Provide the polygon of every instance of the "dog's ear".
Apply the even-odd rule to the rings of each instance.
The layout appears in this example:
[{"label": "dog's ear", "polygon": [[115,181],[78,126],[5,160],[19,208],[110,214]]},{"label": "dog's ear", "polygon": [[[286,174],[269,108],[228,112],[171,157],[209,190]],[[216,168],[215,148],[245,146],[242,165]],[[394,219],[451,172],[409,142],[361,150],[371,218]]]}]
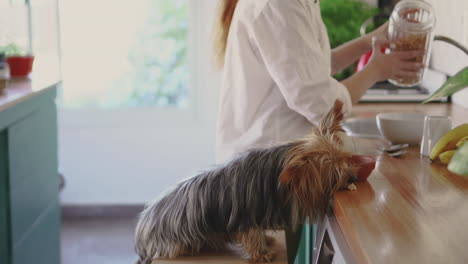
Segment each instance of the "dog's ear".
[{"label": "dog's ear", "polygon": [[284,166],[284,168],[280,175],[280,183],[285,184],[290,184],[294,182],[301,181],[301,179],[306,178],[307,175],[317,170],[316,169],[311,159],[313,153],[306,153],[301,150],[295,150],[294,153],[295,155],[291,156],[291,157]]},{"label": "dog's ear", "polygon": [[279,179],[280,183],[286,186],[294,199],[309,217],[313,219],[317,219],[325,214],[330,196],[347,182],[347,171],[348,155],[340,152],[332,153],[328,151],[316,151],[310,152],[303,152],[295,153],[288,161],[285,165]]},{"label": "dog's ear", "polygon": [[325,214],[328,196],[324,195],[327,188],[324,184],[323,180],[316,163],[310,158],[304,156],[287,165],[280,175],[280,183],[286,186],[290,192],[290,194],[293,199],[301,209],[301,219],[307,216],[311,217],[313,219],[317,219]]},{"label": "dog's ear", "polygon": [[296,169],[292,167],[288,167],[283,170],[280,175],[279,180],[280,183],[286,185],[292,182],[294,176],[296,171]]},{"label": "dog's ear", "polygon": [[319,125],[319,129],[322,133],[323,134],[334,134],[337,132],[344,132],[344,131],[341,125],[341,121],[344,119],[343,106],[343,102],[339,100],[336,100],[333,106],[329,112],[323,117]]},{"label": "dog's ear", "polygon": [[301,178],[305,178],[302,176],[306,173],[307,169],[306,167],[307,167],[306,163],[302,164],[298,163],[294,164],[292,164],[283,169],[282,173],[280,175],[279,180],[281,184],[287,185],[300,181]]},{"label": "dog's ear", "polygon": [[286,165],[280,176],[279,180],[281,184],[289,186],[290,189],[295,190],[296,195],[306,199],[306,196],[310,194],[310,187],[316,184],[313,182],[317,180],[318,170],[315,163],[305,157],[303,157]]}]

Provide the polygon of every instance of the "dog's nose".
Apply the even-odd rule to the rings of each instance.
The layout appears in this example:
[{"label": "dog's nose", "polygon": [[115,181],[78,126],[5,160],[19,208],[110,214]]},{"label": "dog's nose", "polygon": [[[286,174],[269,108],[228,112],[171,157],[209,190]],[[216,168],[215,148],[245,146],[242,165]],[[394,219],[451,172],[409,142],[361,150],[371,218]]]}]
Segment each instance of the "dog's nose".
[{"label": "dog's nose", "polygon": [[352,176],[348,179],[348,183],[352,183],[357,181],[358,180],[357,176]]}]

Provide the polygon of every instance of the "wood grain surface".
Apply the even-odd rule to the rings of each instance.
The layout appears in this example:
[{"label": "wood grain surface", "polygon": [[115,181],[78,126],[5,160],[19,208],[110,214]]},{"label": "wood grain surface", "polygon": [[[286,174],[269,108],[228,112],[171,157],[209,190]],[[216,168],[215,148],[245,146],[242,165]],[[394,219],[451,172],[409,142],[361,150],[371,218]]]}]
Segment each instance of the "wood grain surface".
[{"label": "wood grain surface", "polygon": [[421,104],[415,103],[364,103],[353,106],[352,115],[354,117],[375,117],[377,113],[386,112],[416,112],[425,113],[429,115],[443,115],[450,116],[454,125],[458,125],[464,123],[468,123],[468,109],[454,104],[438,103]]},{"label": "wood grain surface", "polygon": [[[333,209],[341,230],[358,263],[468,263],[468,178],[450,173],[445,165],[433,163],[428,159],[420,156],[418,148],[413,148],[406,154],[398,159],[378,152],[378,147],[383,142],[367,139],[357,139],[358,145],[370,154],[378,153],[376,168],[366,183],[357,183],[358,191],[341,191],[334,196]],[[435,115],[451,115],[454,125],[468,122],[468,110],[460,107],[442,104],[421,105],[409,104],[366,104],[355,108],[353,115],[369,117],[379,112],[396,111],[417,111]]]}]

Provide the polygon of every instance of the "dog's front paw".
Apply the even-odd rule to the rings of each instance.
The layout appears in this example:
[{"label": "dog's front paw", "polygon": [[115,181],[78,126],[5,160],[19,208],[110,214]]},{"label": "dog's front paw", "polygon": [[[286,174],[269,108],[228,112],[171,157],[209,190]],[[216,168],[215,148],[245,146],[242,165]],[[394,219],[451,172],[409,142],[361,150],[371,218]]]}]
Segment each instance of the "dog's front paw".
[{"label": "dog's front paw", "polygon": [[250,263],[268,263],[272,262],[275,258],[276,256],[276,252],[274,251],[266,251],[268,252],[258,254],[252,257],[252,258],[250,261]]}]

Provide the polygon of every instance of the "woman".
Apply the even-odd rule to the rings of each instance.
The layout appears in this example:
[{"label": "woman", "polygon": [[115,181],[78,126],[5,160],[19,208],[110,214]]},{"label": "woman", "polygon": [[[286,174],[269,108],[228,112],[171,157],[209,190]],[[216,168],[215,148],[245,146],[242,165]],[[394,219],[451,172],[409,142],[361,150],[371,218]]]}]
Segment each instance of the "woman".
[{"label": "woman", "polygon": [[[237,153],[255,147],[263,147],[302,137],[307,134],[320,117],[330,109],[337,98],[343,101],[345,111],[350,112],[353,103],[357,103],[365,91],[379,81],[388,79],[415,76],[422,65],[408,61],[424,52],[422,51],[403,52],[388,54],[380,52],[382,45],[388,45],[386,38],[387,29],[386,25],[369,34],[331,50],[325,26],[321,18],[319,0],[221,0],[216,43],[216,54],[224,71],[223,84],[220,96],[220,104],[217,129],[217,161],[221,162],[231,158]],[[331,76],[348,66],[372,48],[374,54],[367,66],[361,71],[340,83]]]}]

